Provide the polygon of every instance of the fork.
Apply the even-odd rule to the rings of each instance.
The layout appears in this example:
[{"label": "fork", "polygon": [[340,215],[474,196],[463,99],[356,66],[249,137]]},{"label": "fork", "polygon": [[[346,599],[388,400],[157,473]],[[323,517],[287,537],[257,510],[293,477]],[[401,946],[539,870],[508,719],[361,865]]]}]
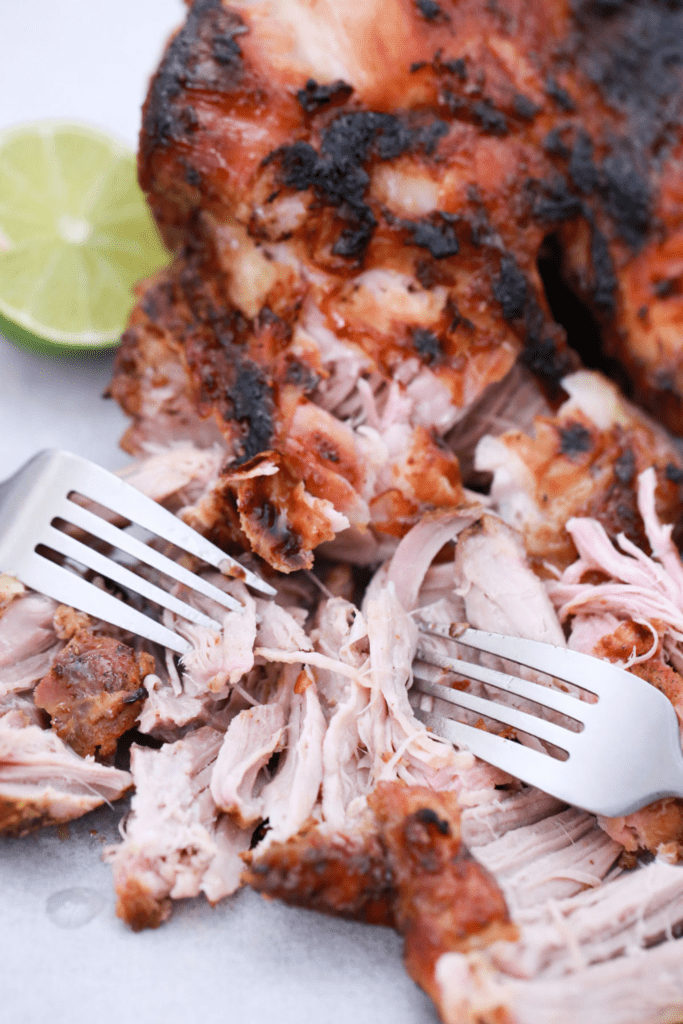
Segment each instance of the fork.
[{"label": "fork", "polygon": [[[671,703],[656,687],[620,667],[585,654],[543,643],[473,629],[426,624],[422,625],[409,698],[417,717],[433,732],[526,783],[585,810],[611,817],[628,814],[664,796],[683,796],[683,758],[677,716]],[[461,659],[435,650],[431,635],[472,649],[536,670],[594,695],[598,701],[590,702],[565,689],[556,688]],[[448,686],[446,672],[493,687],[497,695],[510,694],[536,705],[525,711]],[[456,707],[493,720],[533,738],[534,748],[512,739],[455,719]],[[573,728],[537,716],[540,709],[571,720]],[[545,744],[568,755],[563,761],[547,752]]]},{"label": "fork", "polygon": [[[228,594],[99,514],[74,500],[77,495],[151,533],[264,594],[273,596],[273,588],[156,502],[105,469],[77,455],[57,449],[40,452],[0,486],[0,571],[11,574],[31,589],[116,626],[164,646],[181,655],[191,651],[190,643],[170,628],[108,592],[74,572],[74,562],[122,587],[124,591],[152,602],[193,623],[217,630],[222,628],[216,620],[78,538],[57,526],[75,527],[121,553],[145,569],[151,569],[230,610],[242,610],[242,604]],[[62,565],[46,556],[46,549],[68,562]]]}]

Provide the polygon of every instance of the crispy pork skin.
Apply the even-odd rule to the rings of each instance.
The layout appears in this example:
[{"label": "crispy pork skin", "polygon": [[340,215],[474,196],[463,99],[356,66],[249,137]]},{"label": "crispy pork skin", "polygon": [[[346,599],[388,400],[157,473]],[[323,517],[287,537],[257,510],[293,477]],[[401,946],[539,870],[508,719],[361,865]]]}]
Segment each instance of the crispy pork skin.
[{"label": "crispy pork skin", "polygon": [[462,848],[459,824],[460,811],[454,793],[440,793],[395,782],[379,784],[369,800],[370,815],[363,830],[354,836],[325,832],[316,826],[285,844],[271,844],[262,856],[257,848],[250,857],[245,880],[260,892],[295,904],[379,924],[393,924],[406,938],[406,963],[411,974],[429,993],[434,994],[433,970],[438,957],[445,951],[484,947],[493,940],[517,938],[517,930],[511,925],[503,896],[493,878]]},{"label": "crispy pork skin", "polygon": [[247,868],[243,876],[246,883],[265,895],[281,899],[291,904],[338,916],[347,917],[373,924],[393,926],[395,922],[393,906],[396,894],[385,850],[375,830],[369,827],[365,834],[324,833],[317,825],[312,825],[284,843],[271,844],[263,854],[256,848],[254,855],[247,858]]},{"label": "crispy pork skin", "polygon": [[96,636],[90,631],[82,629],[77,631],[53,661],[50,671],[44,676],[34,691],[34,703],[50,715],[53,730],[77,753],[83,756],[96,754],[104,759],[115,753],[118,738],[135,724],[147,694],[141,678],[154,667],[154,659],[148,655],[137,660],[131,648],[111,637]]},{"label": "crispy pork skin", "polygon": [[381,782],[370,799],[369,804],[377,819],[396,891],[394,910],[397,928],[405,937],[405,957],[408,971],[432,997],[437,993],[434,972],[438,958],[447,951],[483,948],[495,941],[517,939],[517,928],[511,923],[504,897],[495,879],[461,844],[459,805],[454,793],[433,793],[419,788]]}]

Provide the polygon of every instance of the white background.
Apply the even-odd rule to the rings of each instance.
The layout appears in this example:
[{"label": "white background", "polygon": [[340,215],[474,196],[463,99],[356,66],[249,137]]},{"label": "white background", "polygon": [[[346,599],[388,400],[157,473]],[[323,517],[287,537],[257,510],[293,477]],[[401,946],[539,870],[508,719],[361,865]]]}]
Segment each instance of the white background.
[{"label": "white background", "polygon": [[[59,832],[50,829],[21,840],[0,839],[0,1018],[10,1024],[116,1024],[130,1018],[143,1024],[220,1023],[280,1024],[434,1024],[437,1018],[428,1000],[406,976],[401,963],[401,940],[390,930],[352,924],[266,902],[252,892],[243,892],[211,910],[201,899],[178,904],[171,922],[157,931],[133,935],[115,917],[110,870],[98,860],[104,840],[114,841],[120,812],[105,809]],[[0,0],[0,129],[16,122],[50,116],[77,118],[111,130],[135,147],[140,105],[166,37],[183,16],[181,0]],[[113,468],[126,461],[117,444],[126,422],[116,406],[100,397],[109,380],[113,355],[51,358],[17,349],[0,336],[0,480],[43,446],[67,447]],[[61,927],[48,916],[46,902],[55,893],[73,886],[87,887],[101,900],[102,908],[88,923],[72,928]]]}]

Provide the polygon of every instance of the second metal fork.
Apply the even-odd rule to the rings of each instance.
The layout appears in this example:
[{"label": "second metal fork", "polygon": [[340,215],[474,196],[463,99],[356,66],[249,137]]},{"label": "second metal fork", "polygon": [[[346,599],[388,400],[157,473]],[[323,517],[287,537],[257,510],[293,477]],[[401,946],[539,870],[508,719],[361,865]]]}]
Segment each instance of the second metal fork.
[{"label": "second metal fork", "polygon": [[[620,667],[585,654],[539,642],[469,629],[452,631],[446,626],[423,627],[414,668],[414,683],[409,696],[417,717],[437,734],[525,782],[580,808],[608,816],[625,815],[661,797],[683,796],[683,761],[677,715],[671,703],[656,687]],[[467,660],[476,651],[527,667],[563,682],[553,687]],[[453,655],[435,649],[434,636],[462,646],[470,653],[465,657],[453,647]],[[494,722],[513,735],[518,732],[532,739],[533,748],[495,730]],[[468,691],[467,680],[485,685],[486,698]],[[583,692],[583,699],[572,690],[575,686]],[[469,716],[470,722],[457,719]]]}]

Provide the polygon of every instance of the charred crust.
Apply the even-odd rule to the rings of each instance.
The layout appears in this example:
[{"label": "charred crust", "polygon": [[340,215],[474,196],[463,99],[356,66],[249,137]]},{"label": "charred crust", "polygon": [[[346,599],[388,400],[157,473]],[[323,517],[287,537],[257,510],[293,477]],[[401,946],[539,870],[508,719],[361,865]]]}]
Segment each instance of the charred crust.
[{"label": "charred crust", "polygon": [[634,453],[631,448],[627,448],[615,461],[614,466],[615,474],[620,483],[626,485],[631,484],[635,476],[636,470],[636,461]]},{"label": "charred crust", "polygon": [[438,336],[428,329],[420,328],[412,328],[410,332],[412,342],[415,349],[425,363],[432,363],[437,361],[444,356]]},{"label": "charred crust", "polygon": [[274,548],[281,557],[286,560],[294,559],[301,555],[303,545],[302,538],[292,530],[286,514],[273,503],[265,499],[260,503],[251,509],[251,516],[260,528],[269,535]]},{"label": "charred crust", "polygon": [[433,0],[414,0],[415,5],[424,19],[431,23],[451,21],[449,17],[443,10],[440,5]]},{"label": "charred crust", "polygon": [[196,127],[196,115],[192,107],[176,108],[176,99],[187,89],[231,92],[240,86],[243,74],[242,52],[234,38],[247,30],[240,16],[223,6],[220,0],[195,0],[184,25],[170,42],[157,72],[152,81],[150,91],[143,112],[143,153],[156,145],[165,147],[182,138]]},{"label": "charred crust", "polygon": [[643,245],[651,225],[651,198],[648,177],[654,153],[664,153],[679,139],[683,120],[682,68],[683,64],[683,4],[666,0],[629,0],[620,4],[614,0],[574,0],[574,13],[577,29],[574,35],[573,48],[578,67],[594,85],[603,101],[621,116],[625,123],[622,137],[614,143],[600,170],[600,190],[605,209],[622,239],[636,251]]},{"label": "charred crust", "polygon": [[627,114],[630,124],[629,136],[643,149],[651,145],[655,139],[665,137],[668,130],[681,123],[680,70],[683,63],[683,9],[680,3],[657,0],[575,0],[574,12],[578,28],[575,49],[579,65],[598,89],[605,102],[620,112]]},{"label": "charred crust", "polygon": [[340,101],[345,102],[352,94],[353,88],[342,80],[338,80],[328,85],[320,85],[311,77],[306,83],[303,89],[298,90],[296,94],[297,99],[303,110],[308,113],[312,113],[319,109],[328,105],[334,101]]},{"label": "charred crust", "polygon": [[599,181],[599,172],[593,160],[594,145],[591,138],[585,131],[581,130],[577,133],[571,152],[569,163],[569,177],[578,191],[584,194],[590,194],[597,188]]},{"label": "charred crust", "polygon": [[506,254],[501,259],[499,275],[493,279],[492,289],[495,298],[500,303],[503,316],[506,320],[510,321],[520,318],[524,312],[528,290],[526,278],[522,272],[513,256]]},{"label": "charred crust", "polygon": [[547,96],[553,100],[562,111],[569,113],[575,111],[575,105],[570,95],[557,81],[554,77],[550,76],[546,79],[545,86],[545,92]]},{"label": "charred crust", "polygon": [[484,99],[477,102],[472,105],[472,112],[475,122],[479,124],[484,132],[496,136],[503,137],[507,135],[509,130],[507,119],[504,114],[497,109],[490,100]]},{"label": "charred crust", "polygon": [[515,93],[512,104],[514,114],[521,119],[530,121],[534,119],[536,115],[540,112],[540,108],[528,97],[521,93]]},{"label": "charred crust", "polygon": [[468,75],[466,60],[463,58],[455,58],[444,61],[441,60],[439,52],[435,57],[432,67],[438,71],[443,70],[455,76],[463,83],[467,81]]},{"label": "charred crust", "polygon": [[593,298],[597,307],[605,313],[613,313],[615,306],[615,294],[617,286],[617,280],[614,266],[606,238],[595,224],[592,226],[590,250],[591,260],[593,271]]},{"label": "charred crust", "polygon": [[306,394],[313,391],[320,381],[319,375],[314,372],[310,367],[294,358],[293,356],[288,356],[286,360],[286,365],[284,377],[285,382],[300,388],[304,394]]},{"label": "charred crust", "polygon": [[235,367],[234,381],[225,391],[225,397],[229,405],[223,414],[225,420],[235,420],[244,426],[245,430],[242,440],[242,452],[236,460],[236,465],[240,465],[253,457],[270,448],[274,427],[274,404],[272,390],[266,379],[264,372],[252,360],[242,359]]},{"label": "charred crust", "polygon": [[592,438],[589,430],[583,424],[577,423],[571,423],[566,427],[560,428],[560,450],[561,454],[571,458],[573,456],[584,454],[592,449]]},{"label": "charred crust", "polygon": [[557,397],[561,391],[561,379],[576,368],[577,359],[575,355],[565,348],[560,348],[546,330],[545,318],[536,301],[531,296],[527,301],[524,316],[526,330],[523,350],[520,354],[519,361],[530,369],[548,390],[551,396]]},{"label": "charred crust", "polygon": [[605,209],[623,240],[635,250],[641,248],[645,241],[650,225],[650,190],[647,180],[639,170],[633,154],[629,152],[626,145],[622,145],[605,158],[601,167],[602,192]]},{"label": "charred crust", "polygon": [[371,238],[378,221],[364,198],[371,178],[363,165],[371,159],[392,160],[408,152],[420,151],[429,156],[433,154],[440,138],[448,132],[448,125],[441,120],[433,118],[425,123],[411,124],[406,120],[390,114],[369,111],[357,111],[338,115],[322,134],[319,153],[307,142],[300,141],[273,151],[264,162],[279,161],[282,185],[300,191],[312,189],[321,203],[337,208],[347,223],[333,247],[334,254],[344,257],[361,257]]},{"label": "charred crust", "polygon": [[681,292],[681,282],[680,278],[667,278],[655,281],[652,286],[653,293],[659,298],[668,298]]},{"label": "charred crust", "polygon": [[540,181],[540,192],[534,204],[533,213],[538,220],[543,223],[555,223],[575,218],[585,211],[581,199],[571,192],[568,186],[567,181],[563,176],[559,175],[550,181]]},{"label": "charred crust", "polygon": [[452,833],[449,822],[440,816],[431,808],[426,807],[417,810],[414,814],[414,819],[421,824],[427,826],[434,826],[442,836],[448,836]]},{"label": "charred crust", "polygon": [[403,225],[411,234],[410,243],[418,247],[427,249],[433,258],[438,260],[459,254],[460,245],[454,227],[454,218],[447,214],[438,211],[429,218],[418,222],[404,221]]},{"label": "charred crust", "polygon": [[563,139],[563,133],[566,132],[566,126],[555,126],[548,132],[543,141],[543,148],[548,155],[556,156],[562,159],[569,159],[571,152],[569,148]]},{"label": "charred crust", "polygon": [[665,478],[669,481],[679,486],[683,485],[683,469],[670,462],[665,466]]},{"label": "charred crust", "polygon": [[195,168],[186,162],[185,167],[184,176],[186,183],[193,187],[200,187],[202,182],[202,176]]},{"label": "charred crust", "polygon": [[148,695],[146,688],[144,686],[140,686],[139,688],[122,698],[122,704],[132,704],[145,699]]}]

